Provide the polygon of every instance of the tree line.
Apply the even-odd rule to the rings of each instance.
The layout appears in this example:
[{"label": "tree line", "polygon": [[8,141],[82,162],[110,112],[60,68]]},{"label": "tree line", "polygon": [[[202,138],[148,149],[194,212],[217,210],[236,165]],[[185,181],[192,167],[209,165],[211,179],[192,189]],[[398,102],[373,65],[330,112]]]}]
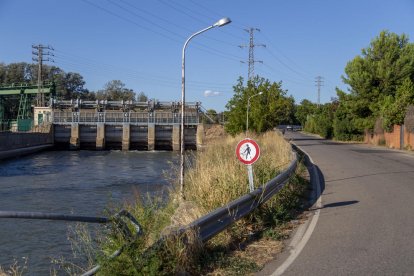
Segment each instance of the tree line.
[{"label": "tree line", "polygon": [[393,125],[403,125],[408,106],[414,105],[414,43],[410,43],[408,37],[404,34],[400,35],[387,31],[383,31],[372,40],[368,47],[362,49],[361,54],[348,62],[345,68],[345,74],[342,78],[344,83],[348,85],[348,92],[336,88],[337,97],[330,102],[318,107],[307,100],[302,101],[297,110],[297,116],[308,131],[319,134],[326,138],[334,138],[340,140],[362,140],[365,131],[383,130],[388,131],[392,130]]},{"label": "tree line", "polygon": [[[306,99],[295,105],[294,98],[287,96],[287,91],[282,88],[282,82],[277,83],[258,77],[244,85],[242,79],[235,85],[233,98],[228,102],[226,114],[227,119],[226,128],[229,133],[236,134],[246,130],[247,103],[250,98],[249,129],[258,132],[266,131],[281,124],[301,124],[307,131],[318,134],[326,138],[334,138],[340,140],[362,140],[365,131],[371,131],[375,128],[390,131],[395,124],[403,124],[407,109],[410,105],[414,105],[414,46],[405,34],[400,35],[387,31],[383,31],[372,40],[368,47],[362,49],[362,53],[347,63],[344,76],[342,76],[343,82],[349,87],[347,92],[336,87],[337,97],[333,98],[330,102],[319,106]],[[251,96],[261,92],[263,93],[255,98]]]},{"label": "tree line", "polygon": [[[43,65],[42,68],[42,80],[44,83],[49,82],[55,82],[58,99],[65,100],[75,99],[92,100],[104,100],[117,101],[121,100],[142,101],[147,101],[148,97],[142,92],[137,93],[132,89],[127,88],[123,82],[119,80],[111,80],[104,85],[103,89],[96,91],[90,91],[85,86],[86,82],[81,74],[74,72],[66,72],[57,66]],[[17,63],[9,63],[11,64],[0,63],[0,83],[4,85],[37,84],[38,76],[38,65],[22,62]]]},{"label": "tree line", "polygon": [[[375,127],[390,131],[395,124],[403,124],[407,108],[414,103],[414,46],[405,34],[400,35],[387,31],[383,31],[372,40],[368,47],[362,49],[361,54],[348,62],[344,70],[343,82],[349,87],[347,92],[336,87],[337,96],[330,102],[319,106],[306,99],[299,104],[295,104],[294,98],[287,95],[287,90],[283,89],[282,82],[274,82],[257,76],[245,84],[241,76],[233,88],[234,94],[227,104],[224,113],[218,113],[214,110],[208,110],[208,116],[217,122],[226,121],[225,126],[228,133],[235,134],[245,131],[247,126],[247,111],[249,102],[249,131],[264,132],[280,125],[301,124],[307,131],[319,134],[326,138],[334,138],[340,140],[361,140],[366,130],[373,131]],[[113,100],[124,100],[147,101],[147,96],[143,93],[136,93],[119,80],[113,80],[106,83],[102,89],[95,92],[86,89],[83,77],[78,73],[71,72],[67,73],[58,67],[45,65],[42,71],[42,80],[55,82],[58,99]],[[0,83],[6,84],[37,83],[37,65],[22,62],[8,64],[0,63]]]}]

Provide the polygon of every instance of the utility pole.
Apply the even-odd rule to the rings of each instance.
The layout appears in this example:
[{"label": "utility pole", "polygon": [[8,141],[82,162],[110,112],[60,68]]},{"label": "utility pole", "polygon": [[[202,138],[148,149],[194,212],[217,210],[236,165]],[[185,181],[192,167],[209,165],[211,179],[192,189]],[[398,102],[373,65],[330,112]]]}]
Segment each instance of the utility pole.
[{"label": "utility pole", "polygon": [[[260,29],[256,28],[250,28],[244,30],[249,33],[250,37],[250,41],[249,45],[239,45],[240,49],[241,48],[249,47],[249,51],[248,66],[248,79],[249,81],[253,80],[254,76],[254,63],[256,62],[263,63],[263,61],[255,60],[254,57],[254,49],[256,46],[265,47],[267,46],[264,44],[255,44],[254,41],[254,31],[260,31]],[[242,61],[240,62],[244,63],[246,62]]]},{"label": "utility pole", "polygon": [[320,90],[322,85],[323,87],[323,77],[319,76],[317,76],[315,81],[316,85],[314,86],[317,86],[318,90],[317,106],[320,107]]},{"label": "utility pole", "polygon": [[45,105],[45,101],[44,96],[42,89],[43,82],[42,81],[42,70],[43,62],[50,61],[50,62],[54,62],[54,60],[49,57],[45,58],[44,60],[44,56],[54,56],[52,52],[48,51],[46,52],[43,50],[49,50],[53,51],[54,49],[50,46],[45,46],[41,44],[37,44],[39,45],[32,45],[32,53],[33,55],[32,60],[36,62],[38,62],[38,82],[37,80],[38,88],[38,93],[36,98],[37,100],[37,106],[43,106]]}]

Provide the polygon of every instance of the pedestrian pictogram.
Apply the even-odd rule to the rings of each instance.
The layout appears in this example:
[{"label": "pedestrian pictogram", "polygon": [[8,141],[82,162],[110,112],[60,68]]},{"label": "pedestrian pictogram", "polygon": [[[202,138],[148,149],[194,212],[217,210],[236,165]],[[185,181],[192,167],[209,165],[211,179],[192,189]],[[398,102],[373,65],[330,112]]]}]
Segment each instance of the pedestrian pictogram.
[{"label": "pedestrian pictogram", "polygon": [[253,171],[252,164],[257,161],[260,155],[260,149],[258,145],[254,140],[247,138],[239,142],[236,148],[236,154],[239,160],[247,166],[250,193],[254,191],[254,186]]},{"label": "pedestrian pictogram", "polygon": [[260,155],[260,149],[257,143],[254,140],[247,138],[239,142],[236,148],[236,154],[239,160],[246,165],[250,165],[257,161]]}]

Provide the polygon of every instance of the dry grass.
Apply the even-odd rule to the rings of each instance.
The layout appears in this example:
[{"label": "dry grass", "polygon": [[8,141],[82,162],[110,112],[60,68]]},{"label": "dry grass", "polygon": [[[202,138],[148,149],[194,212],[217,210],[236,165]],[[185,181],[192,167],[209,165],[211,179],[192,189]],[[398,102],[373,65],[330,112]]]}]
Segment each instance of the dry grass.
[{"label": "dry grass", "polygon": [[[220,234],[206,247],[199,242],[197,233],[184,233],[184,236],[169,236],[161,242],[157,242],[160,237],[174,231],[177,227],[186,225],[209,211],[225,205],[231,201],[249,192],[248,185],[247,169],[237,158],[235,154],[236,144],[245,137],[241,135],[234,137],[222,137],[211,140],[203,150],[197,152],[194,164],[187,167],[184,192],[187,201],[180,200],[178,191],[172,191],[168,203],[155,202],[143,204],[139,197],[134,204],[125,206],[138,220],[144,230],[143,235],[126,249],[120,256],[113,260],[109,260],[106,256],[125,243],[125,239],[116,232],[111,231],[101,245],[100,263],[102,264],[101,275],[130,275],[134,274],[151,275],[166,275],[191,273],[195,275],[212,273],[219,276],[222,270],[225,274],[229,271],[257,271],[263,263],[257,264],[254,259],[258,252],[267,251],[266,257],[270,252],[280,251],[282,245],[279,241],[273,242],[271,238],[266,241],[253,244],[244,251],[249,254],[241,255],[233,250],[235,256],[225,257],[226,252],[236,244],[246,241],[251,233],[259,228],[263,233],[269,226],[270,221],[278,221],[279,217],[285,217],[287,213],[285,207],[275,210],[270,203],[262,208],[260,214],[236,222],[231,228]],[[266,183],[273,178],[290,163],[292,155],[290,146],[281,135],[275,132],[270,132],[259,136],[250,136],[260,144],[261,152],[261,158],[254,164],[255,186],[257,187]],[[261,227],[254,226],[254,222],[260,222]],[[269,260],[263,256],[264,261]]]},{"label": "dry grass", "polygon": [[23,264],[19,264],[17,260],[15,260],[13,264],[8,268],[4,269],[4,268],[0,266],[0,276],[21,276],[26,272],[27,268],[27,258],[23,258]]},{"label": "dry grass", "polygon": [[[219,207],[224,206],[231,201],[249,192],[248,185],[248,179],[246,166],[241,163],[237,158],[235,154],[236,144],[245,137],[242,134],[235,137],[229,136],[211,141],[207,148],[197,153],[197,161],[193,168],[186,173],[185,184],[185,195],[186,199],[194,202],[201,208],[203,213],[205,213]],[[291,157],[291,149],[289,144],[285,141],[281,135],[275,132],[269,132],[259,136],[255,135],[251,138],[256,140],[260,146],[261,152],[260,158],[253,166],[255,187],[262,185],[274,177],[289,164]]]}]

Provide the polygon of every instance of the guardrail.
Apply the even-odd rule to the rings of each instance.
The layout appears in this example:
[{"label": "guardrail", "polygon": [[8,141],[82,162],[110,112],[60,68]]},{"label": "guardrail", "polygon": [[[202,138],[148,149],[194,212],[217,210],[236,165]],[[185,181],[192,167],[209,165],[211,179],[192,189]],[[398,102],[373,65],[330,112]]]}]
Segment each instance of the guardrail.
[{"label": "guardrail", "polygon": [[[171,235],[177,235],[191,229],[196,230],[201,241],[205,242],[219,233],[228,227],[236,221],[247,215],[253,211],[259,206],[267,201],[287,184],[290,178],[294,173],[297,167],[298,161],[298,156],[296,152],[292,152],[294,158],[289,165],[288,168],[265,184],[252,192],[241,197],[231,202],[225,206],[221,207],[198,219],[177,231]],[[129,243],[124,245],[118,250],[113,253],[109,258],[114,258],[120,255],[124,248],[137,239],[142,232],[141,228],[137,220],[129,213],[124,210],[110,218],[100,217],[89,217],[64,215],[48,213],[26,212],[10,212],[0,211],[0,218],[16,218],[37,219],[60,220],[65,220],[98,223],[106,223],[116,220],[117,224],[121,227],[122,231],[127,231],[127,236],[131,237]],[[130,232],[125,222],[119,219],[126,216],[132,223],[136,232],[135,236]],[[98,265],[81,276],[87,276],[95,274],[101,267]],[[163,237],[153,245],[155,246],[162,242],[167,237]]]},{"label": "guardrail", "polygon": [[179,230],[181,232],[190,229],[194,229],[198,231],[200,240],[204,242],[213,237],[228,227],[234,222],[250,213],[259,206],[264,203],[280,190],[284,187],[297,168],[298,159],[296,153],[294,153],[294,159],[286,170],[271,180],[262,187],[258,188],[252,192],[241,197],[231,202],[227,205],[219,208],[193,222],[186,227]]}]

